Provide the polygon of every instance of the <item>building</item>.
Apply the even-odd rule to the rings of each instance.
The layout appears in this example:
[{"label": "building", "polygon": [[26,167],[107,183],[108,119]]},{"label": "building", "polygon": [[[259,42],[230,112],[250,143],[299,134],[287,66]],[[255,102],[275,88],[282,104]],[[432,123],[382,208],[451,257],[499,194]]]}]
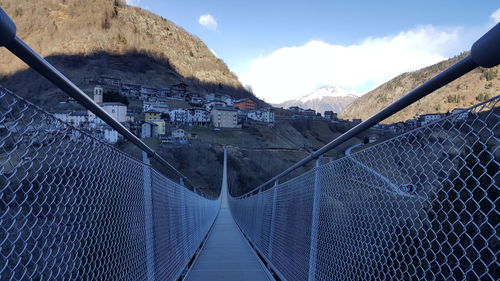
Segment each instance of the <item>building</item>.
[{"label": "building", "polygon": [[202,106],[204,102],[204,99],[202,97],[196,96],[191,96],[189,99],[189,104],[193,105],[194,106]]},{"label": "building", "polygon": [[205,100],[210,101],[218,101],[223,102],[227,105],[233,105],[233,100],[230,95],[215,93],[211,93],[207,95],[206,94]]},{"label": "building", "polygon": [[275,108],[273,109],[275,120],[286,119],[291,119],[293,116],[293,112],[289,110],[281,108]]},{"label": "building", "polygon": [[87,112],[83,111],[74,111],[70,113],[68,117],[68,123],[69,123],[74,126],[77,127],[88,121],[88,116]]},{"label": "building", "polygon": [[430,123],[438,120],[442,118],[441,114],[437,113],[433,114],[424,114],[419,116],[418,121],[419,126],[424,126]]},{"label": "building", "polygon": [[368,136],[367,139],[368,143],[373,143],[377,141],[378,141],[379,138],[378,135],[372,134]]},{"label": "building", "polygon": [[191,124],[198,125],[204,125],[210,123],[210,112],[204,109],[200,108],[192,108],[187,110],[187,122]]},{"label": "building", "polygon": [[161,119],[161,112],[155,109],[150,109],[146,111],[145,112],[145,119],[146,121],[153,120],[157,120]]},{"label": "building", "polygon": [[168,113],[170,109],[169,105],[164,101],[160,100],[156,100],[158,101],[144,101],[143,104],[143,111],[146,112],[150,110],[153,110],[162,113],[168,114]]},{"label": "building", "polygon": [[69,123],[69,116],[71,112],[72,111],[59,111],[57,112],[53,112],[53,115],[58,119],[63,122]]},{"label": "building", "polygon": [[[127,120],[127,106],[124,104],[117,102],[106,102],[104,103],[99,103],[100,106],[110,115],[116,120],[119,122],[126,122]],[[99,118],[97,118],[97,116],[89,110],[87,111],[88,115],[88,119],[90,122],[94,122],[100,124],[105,123]]]},{"label": "building", "polygon": [[117,102],[106,102],[101,104],[101,107],[109,114],[115,119],[119,122],[126,122],[127,120],[127,106],[124,104]]},{"label": "building", "polygon": [[303,114],[307,116],[316,116],[316,111],[312,109],[307,109],[303,111]]},{"label": "building", "polygon": [[172,129],[171,135],[172,137],[177,138],[186,137],[186,133],[185,130],[178,128],[173,130]]},{"label": "building", "polygon": [[230,107],[214,107],[211,112],[211,117],[213,126],[217,128],[237,128],[238,124],[237,119],[238,121],[237,113],[238,115],[238,110],[234,108]]},{"label": "building", "polygon": [[271,109],[265,109],[263,110],[253,110],[248,112],[247,117],[248,118],[255,121],[259,122],[270,123],[274,123],[274,111]]},{"label": "building", "polygon": [[456,108],[451,111],[451,114],[455,116],[456,119],[461,120],[467,120],[469,113],[466,109],[460,108]]},{"label": "building", "polygon": [[249,98],[245,98],[243,99],[236,100],[233,102],[233,106],[241,110],[254,110],[256,107],[256,102]]},{"label": "building", "polygon": [[119,133],[108,125],[106,124],[102,124],[104,125],[98,125],[100,126],[96,129],[101,132],[101,137],[107,142],[111,144],[113,144],[117,143],[120,137]]},{"label": "building", "polygon": [[154,123],[150,122],[143,122],[141,125],[141,138],[146,138],[157,137],[158,135],[158,125]]},{"label": "building", "polygon": [[337,117],[337,113],[336,113],[332,111],[325,111],[324,114],[324,118],[328,120],[335,120],[339,119]]},{"label": "building", "polygon": [[149,123],[153,123],[153,124],[157,125],[157,135],[159,136],[161,135],[165,135],[166,131],[165,126],[166,128],[165,122],[164,120],[158,119],[156,120],[148,120]]},{"label": "building", "polygon": [[65,111],[61,111],[55,112],[53,113],[56,118],[62,121],[70,124],[76,127],[80,126],[81,125],[89,120],[87,113],[88,112],[82,111],[73,111],[67,110]]},{"label": "building", "polygon": [[179,108],[177,109],[172,110],[169,112],[170,120],[171,122],[178,123],[187,123],[188,121],[188,114],[186,110],[184,109]]},{"label": "building", "polygon": [[225,102],[221,101],[209,101],[204,104],[204,108],[208,111],[210,111],[215,107],[225,107],[228,105]]},{"label": "building", "polygon": [[102,103],[103,101],[103,88],[100,86],[98,85],[94,87],[94,102],[98,103]]}]

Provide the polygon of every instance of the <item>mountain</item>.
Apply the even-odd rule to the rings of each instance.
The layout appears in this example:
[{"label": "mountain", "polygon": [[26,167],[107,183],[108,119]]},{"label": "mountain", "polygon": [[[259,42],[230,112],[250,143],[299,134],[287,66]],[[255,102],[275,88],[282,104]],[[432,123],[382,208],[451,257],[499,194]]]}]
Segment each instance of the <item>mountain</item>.
[{"label": "mountain", "polygon": [[276,107],[280,107],[287,108],[291,106],[298,106],[305,109],[311,108],[322,114],[326,111],[332,111],[337,113],[341,112],[344,108],[358,98],[358,95],[353,91],[349,91],[339,87],[324,87],[318,89],[311,93],[303,96],[297,99],[286,101],[279,104],[275,104]]},{"label": "mountain", "polygon": [[[168,20],[136,7],[127,6],[122,0],[0,0],[0,5],[12,18],[17,26],[17,35],[26,42],[36,51],[45,57],[78,85],[84,87],[83,78],[101,75],[118,77],[133,83],[142,83],[165,87],[182,82],[188,85],[188,90],[199,91],[215,91],[230,94],[239,98],[253,96],[240,85],[236,75],[230,71],[225,63],[214,55],[202,41]],[[26,70],[27,66],[2,47],[0,53],[0,83],[16,92],[33,98],[43,104],[50,104],[53,99],[60,96],[52,85],[31,71]]]},{"label": "mountain", "polygon": [[[383,123],[392,123],[411,119],[418,115],[430,113],[445,113],[455,108],[464,108],[469,107],[497,95],[500,91],[500,67],[498,66],[490,69],[478,68],[429,95],[393,116],[383,121]],[[339,117],[345,119],[361,118],[365,120],[405,94],[414,89],[427,80],[433,77],[467,55],[469,53],[464,53],[460,55],[440,62],[413,72],[408,72],[400,75],[362,96],[344,109]]]}]

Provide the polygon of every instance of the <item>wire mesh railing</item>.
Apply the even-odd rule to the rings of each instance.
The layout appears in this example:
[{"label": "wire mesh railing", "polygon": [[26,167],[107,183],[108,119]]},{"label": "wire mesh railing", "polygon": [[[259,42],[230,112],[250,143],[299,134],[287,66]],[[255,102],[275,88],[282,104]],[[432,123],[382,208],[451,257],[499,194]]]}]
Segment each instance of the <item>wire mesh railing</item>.
[{"label": "wire mesh railing", "polygon": [[134,159],[93,137],[57,119],[23,99],[0,87],[0,280],[177,280],[194,255],[216,217],[221,200],[209,200],[190,191],[160,174],[149,165]]},{"label": "wire mesh railing", "polygon": [[230,198],[229,203],[232,213],[241,229],[279,277],[286,280],[498,280],[499,272],[498,207],[499,181],[499,96],[491,100],[418,129],[332,162],[318,166],[308,172],[272,188],[247,197]]}]

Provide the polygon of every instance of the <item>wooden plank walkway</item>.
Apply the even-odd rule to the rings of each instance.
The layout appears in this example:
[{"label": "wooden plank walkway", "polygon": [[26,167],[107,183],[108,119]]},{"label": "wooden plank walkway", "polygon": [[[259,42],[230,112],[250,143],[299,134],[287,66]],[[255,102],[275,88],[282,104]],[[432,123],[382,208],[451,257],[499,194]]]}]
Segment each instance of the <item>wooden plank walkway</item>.
[{"label": "wooden plank walkway", "polygon": [[200,280],[207,281],[215,280],[218,281],[266,281],[270,280],[263,265],[259,262],[258,258],[248,244],[231,216],[229,209],[225,208],[221,209],[206,243],[199,256],[185,280],[196,281]]}]

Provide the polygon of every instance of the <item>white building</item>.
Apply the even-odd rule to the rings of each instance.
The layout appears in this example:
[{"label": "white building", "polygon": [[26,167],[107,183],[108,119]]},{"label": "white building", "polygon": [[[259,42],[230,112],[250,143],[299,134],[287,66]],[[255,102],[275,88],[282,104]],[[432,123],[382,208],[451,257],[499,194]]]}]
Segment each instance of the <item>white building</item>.
[{"label": "white building", "polygon": [[114,143],[118,142],[120,136],[118,132],[107,125],[103,125],[99,127],[102,135],[101,135],[105,141],[111,144],[116,144]]},{"label": "white building", "polygon": [[81,124],[86,122],[88,121],[88,117],[87,112],[83,111],[78,111],[74,112],[70,111],[67,111],[63,112],[58,112],[54,113],[54,116],[60,120],[64,122],[68,123],[76,127],[80,126]]},{"label": "white building", "polygon": [[197,108],[192,108],[187,110],[187,122],[191,124],[201,125],[210,123],[210,114],[208,110]]},{"label": "white building", "polygon": [[170,119],[171,122],[184,123],[186,123],[188,120],[188,114],[185,109],[182,109],[178,108],[180,109],[175,109],[170,111],[169,113]]},{"label": "white building", "polygon": [[183,144],[187,144],[188,142],[188,137],[184,129],[175,129],[171,132],[171,136],[170,138],[173,142]]},{"label": "white building", "polygon": [[208,101],[218,101],[223,102],[227,105],[229,106],[233,105],[233,100],[231,96],[224,94],[215,93],[211,93],[207,95],[205,99]]},{"label": "white building", "polygon": [[68,117],[68,123],[72,124],[73,126],[77,127],[84,123],[88,121],[88,117],[87,112],[83,111],[79,111],[75,112],[71,112]]},{"label": "white building", "polygon": [[144,101],[143,104],[143,111],[145,112],[149,110],[155,110],[161,113],[169,114],[170,108],[166,102],[158,100],[159,101],[154,102],[148,101]]},{"label": "white building", "polygon": [[158,125],[154,123],[150,122],[145,122],[141,124],[141,138],[146,138],[157,137],[158,135]]},{"label": "white building", "polygon": [[63,122],[69,123],[69,114],[72,112],[55,112],[53,113],[55,117]]},{"label": "white building", "polygon": [[441,114],[423,114],[425,115],[420,115],[419,119],[418,119],[420,126],[424,126],[434,121],[441,119]]},{"label": "white building", "polygon": [[[107,102],[105,103],[100,103],[99,105],[109,114],[116,120],[119,122],[126,122],[127,120],[127,106],[124,104],[116,102]],[[88,111],[89,121],[99,123],[101,124],[104,123],[101,119],[96,116],[90,111]]]},{"label": "white building", "polygon": [[255,121],[267,123],[274,123],[274,114],[273,110],[269,109],[266,109],[262,110],[252,110],[248,112],[247,117]]},{"label": "white building", "polygon": [[185,130],[181,129],[177,128],[179,129],[175,129],[171,132],[171,136],[175,138],[184,137],[186,136],[186,134]]},{"label": "white building", "polygon": [[211,111],[213,108],[218,107],[225,107],[228,105],[225,102],[221,101],[210,101],[206,103],[205,102],[204,106],[207,111]]}]

